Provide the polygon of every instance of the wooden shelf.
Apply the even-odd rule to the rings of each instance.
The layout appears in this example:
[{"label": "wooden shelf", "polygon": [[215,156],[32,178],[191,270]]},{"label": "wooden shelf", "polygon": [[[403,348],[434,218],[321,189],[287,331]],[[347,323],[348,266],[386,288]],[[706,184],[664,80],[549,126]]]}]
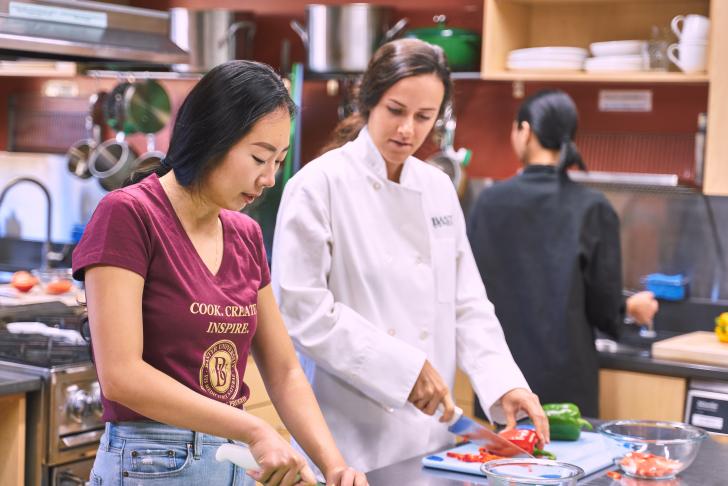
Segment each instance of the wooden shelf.
[{"label": "wooden shelf", "polygon": [[[722,0],[484,0],[483,16],[482,79],[500,81],[644,83],[658,85],[672,84],[689,86],[704,85],[708,86],[708,128],[706,142],[703,194],[728,197],[728,137],[721,136],[728,128],[728,104],[724,101],[728,95],[728,57],[725,50],[728,45],[728,1]],[[649,38],[652,25],[668,29],[673,17],[686,14],[701,14],[709,17],[711,22],[708,59],[709,73],[695,75],[686,75],[678,72],[656,73],[518,72],[506,70],[506,64],[510,51],[529,47],[568,46],[587,48],[594,42],[620,40],[637,40]]]},{"label": "wooden shelf", "polygon": [[[664,0],[657,9],[655,2],[650,0],[620,1],[597,1],[541,0],[486,0],[484,12],[484,27],[482,61],[483,78],[488,79],[505,71],[508,53],[515,49],[550,46],[574,46],[588,49],[591,43],[601,41],[647,39],[653,25],[669,28],[670,22],[675,15],[689,13],[709,15],[709,0]],[[583,80],[593,79],[593,74]],[[661,82],[660,78],[656,78],[655,82]]]},{"label": "wooden shelf", "polygon": [[0,76],[35,77],[74,77],[77,73],[77,65],[73,62],[37,61],[0,61]]},{"label": "wooden shelf", "polygon": [[502,81],[536,81],[559,82],[604,82],[627,83],[671,83],[680,84],[687,83],[709,83],[709,74],[702,74],[688,75],[676,72],[644,72],[622,73],[594,73],[567,71],[493,71],[481,74],[481,78],[485,80]]}]

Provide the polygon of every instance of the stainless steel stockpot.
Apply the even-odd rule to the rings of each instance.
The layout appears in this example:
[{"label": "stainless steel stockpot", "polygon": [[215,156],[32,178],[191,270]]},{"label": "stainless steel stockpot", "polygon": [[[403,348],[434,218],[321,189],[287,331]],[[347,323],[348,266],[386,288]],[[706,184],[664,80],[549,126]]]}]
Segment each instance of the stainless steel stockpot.
[{"label": "stainless steel stockpot", "polygon": [[306,6],[306,27],[295,21],[291,21],[291,26],[302,39],[307,51],[307,66],[309,71],[321,73],[357,73],[365,71],[372,55],[380,45],[394,38],[407,25],[407,19],[402,19],[389,28],[392,8],[385,6],[362,3],[339,5],[310,4]]}]

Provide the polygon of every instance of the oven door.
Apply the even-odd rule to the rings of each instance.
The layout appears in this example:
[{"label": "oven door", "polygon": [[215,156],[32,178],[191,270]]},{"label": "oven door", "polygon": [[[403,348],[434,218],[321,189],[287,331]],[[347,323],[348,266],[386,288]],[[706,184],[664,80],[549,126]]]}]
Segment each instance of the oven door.
[{"label": "oven door", "polygon": [[70,367],[54,371],[51,376],[51,387],[49,417],[49,430],[48,439],[49,451],[47,464],[51,466],[94,457],[98,446],[99,440],[104,430],[104,424],[100,419],[101,411],[98,384],[94,367],[90,364],[76,368]]},{"label": "oven door", "polygon": [[94,462],[94,458],[90,458],[74,462],[52,467],[49,469],[50,475],[50,486],[81,486],[86,485],[89,480],[92,467]]}]

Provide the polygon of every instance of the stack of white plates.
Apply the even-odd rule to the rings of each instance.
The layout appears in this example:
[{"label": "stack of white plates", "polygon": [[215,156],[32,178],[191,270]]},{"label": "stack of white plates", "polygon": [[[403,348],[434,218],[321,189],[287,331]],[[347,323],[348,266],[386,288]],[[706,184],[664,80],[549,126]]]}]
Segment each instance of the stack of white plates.
[{"label": "stack of white plates", "polygon": [[591,43],[590,50],[595,57],[590,58],[585,61],[584,67],[587,72],[628,72],[643,71],[647,69],[646,56],[646,42],[639,40],[625,40],[621,41],[614,41]]},{"label": "stack of white plates", "polygon": [[586,49],[575,47],[536,47],[532,48],[519,49],[511,51],[508,56],[506,65],[509,70],[555,70],[559,71],[570,70],[578,71],[583,69],[583,65],[588,53]]}]

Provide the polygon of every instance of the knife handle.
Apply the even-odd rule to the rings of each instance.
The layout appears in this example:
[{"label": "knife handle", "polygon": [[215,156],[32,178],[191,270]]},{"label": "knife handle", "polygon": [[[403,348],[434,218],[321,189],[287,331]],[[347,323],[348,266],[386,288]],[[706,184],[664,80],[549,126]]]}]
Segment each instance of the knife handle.
[{"label": "knife handle", "polygon": [[[459,407],[455,405],[453,416],[446,424],[448,426],[452,425],[460,419],[463,415],[463,410]],[[444,406],[440,403],[437,408],[437,411],[441,416],[444,412]]]},{"label": "knife handle", "polygon": [[[260,468],[252,453],[248,447],[234,444],[222,444],[217,450],[215,455],[216,461],[221,462],[226,460],[248,471],[258,471]],[[297,475],[295,480],[300,481],[300,475]],[[324,483],[317,483],[318,485],[325,486]]]},{"label": "knife handle", "polygon": [[260,469],[258,464],[252,454],[250,448],[234,444],[223,444],[218,447],[215,456],[216,460],[220,462],[227,460],[240,467],[247,470],[256,471]]}]

